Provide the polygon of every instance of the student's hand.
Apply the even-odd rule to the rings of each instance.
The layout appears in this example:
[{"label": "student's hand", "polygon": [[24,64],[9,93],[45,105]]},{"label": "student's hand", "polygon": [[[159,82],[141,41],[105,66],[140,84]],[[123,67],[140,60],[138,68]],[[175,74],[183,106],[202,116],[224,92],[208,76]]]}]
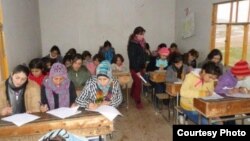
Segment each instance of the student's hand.
[{"label": "student's hand", "polygon": [[76,107],[79,105],[75,103],[72,103],[71,108]]},{"label": "student's hand", "polygon": [[29,111],[26,111],[26,113],[31,114],[33,112]]},{"label": "student's hand", "polygon": [[88,108],[90,110],[94,110],[98,108],[98,105],[94,103],[89,103]]},{"label": "student's hand", "polygon": [[47,104],[43,105],[40,106],[40,111],[43,112],[45,112],[49,110]]},{"label": "student's hand", "polygon": [[104,101],[100,104],[103,105],[110,105],[110,102],[108,101]]},{"label": "student's hand", "polygon": [[12,107],[6,107],[4,108],[3,108],[2,112],[1,110],[1,115],[4,116],[12,114]]},{"label": "student's hand", "polygon": [[239,88],[234,88],[232,89],[231,89],[227,92],[230,94],[234,94],[239,93]]},{"label": "student's hand", "polygon": [[244,87],[239,87],[239,92],[243,94],[247,94],[248,93],[248,89]]},{"label": "student's hand", "polygon": [[160,68],[159,66],[159,70],[162,71],[165,69],[161,66]]}]

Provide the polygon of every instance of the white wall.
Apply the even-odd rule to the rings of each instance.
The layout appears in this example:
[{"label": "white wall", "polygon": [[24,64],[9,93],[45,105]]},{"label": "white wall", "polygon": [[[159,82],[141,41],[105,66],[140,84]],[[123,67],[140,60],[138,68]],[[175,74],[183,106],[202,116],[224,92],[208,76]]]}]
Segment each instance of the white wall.
[{"label": "white wall", "polygon": [[2,0],[3,16],[3,30],[5,34],[5,46],[8,59],[9,68],[10,72],[11,72],[14,67],[19,64],[24,63],[29,63],[30,60],[35,57],[40,57],[41,55],[41,39],[40,28],[38,0]]},{"label": "white wall", "polygon": [[[176,18],[175,16],[176,22],[176,42],[178,43],[179,47],[182,52],[186,52],[192,48],[194,48],[198,50],[200,54],[200,56],[198,60],[202,61],[201,60],[205,59],[210,50],[210,36],[212,11],[212,7],[213,3],[224,1],[227,1],[225,0],[176,0]],[[195,35],[191,37],[183,39],[182,38],[182,22],[185,16],[185,11],[183,11],[187,8],[191,9],[190,10],[190,12],[194,12],[195,16]]]},{"label": "white wall", "polygon": [[82,53],[83,50],[89,50],[92,54],[97,53],[99,46],[103,44],[105,40],[109,40],[115,48],[117,53],[122,53],[127,61],[127,52],[126,48],[129,35],[133,32],[134,28],[139,25],[143,26],[146,30],[146,39],[149,43],[152,49],[155,49],[157,45],[163,42],[169,44],[174,41],[175,35],[175,0],[159,0],[155,1],[149,0],[40,0],[39,3],[41,28],[42,44],[42,51],[43,55],[47,55],[52,45],[58,45],[60,48],[63,55],[70,48],[76,48],[78,52]]}]

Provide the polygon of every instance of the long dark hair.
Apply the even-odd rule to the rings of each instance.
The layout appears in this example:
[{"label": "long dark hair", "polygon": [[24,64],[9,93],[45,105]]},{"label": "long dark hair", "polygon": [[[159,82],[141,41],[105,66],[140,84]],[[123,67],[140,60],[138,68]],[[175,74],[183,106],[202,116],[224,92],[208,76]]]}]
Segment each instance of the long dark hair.
[{"label": "long dark hair", "polygon": [[130,34],[129,41],[134,39],[134,38],[137,34],[141,34],[140,35],[146,32],[146,31],[143,27],[139,26],[137,27],[136,27],[131,35]]}]

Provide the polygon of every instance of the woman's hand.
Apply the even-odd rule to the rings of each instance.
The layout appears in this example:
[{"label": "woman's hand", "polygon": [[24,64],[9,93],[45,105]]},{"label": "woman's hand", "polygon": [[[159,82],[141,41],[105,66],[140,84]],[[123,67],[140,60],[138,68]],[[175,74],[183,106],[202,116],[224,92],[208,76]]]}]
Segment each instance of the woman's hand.
[{"label": "woman's hand", "polygon": [[4,108],[3,108],[2,112],[1,110],[1,115],[4,116],[12,114],[12,107],[6,107]]},{"label": "woman's hand", "polygon": [[45,112],[49,110],[47,104],[42,105],[40,106],[40,110],[41,112]]},{"label": "woman's hand", "polygon": [[244,87],[239,87],[239,92],[243,94],[248,94],[248,89]]},{"label": "woman's hand", "polygon": [[103,105],[110,105],[110,102],[108,101],[104,101],[100,104]]},{"label": "woman's hand", "polygon": [[90,110],[94,110],[98,108],[99,106],[97,104],[93,103],[89,103],[88,108]]},{"label": "woman's hand", "polygon": [[232,89],[231,89],[227,92],[230,94],[234,94],[239,93],[239,88],[234,88]]}]

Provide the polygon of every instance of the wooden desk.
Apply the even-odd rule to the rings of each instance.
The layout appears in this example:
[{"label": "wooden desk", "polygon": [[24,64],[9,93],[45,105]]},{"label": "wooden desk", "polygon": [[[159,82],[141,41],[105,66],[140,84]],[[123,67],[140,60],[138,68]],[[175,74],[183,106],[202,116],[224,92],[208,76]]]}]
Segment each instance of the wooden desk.
[{"label": "wooden desk", "polygon": [[108,119],[98,113],[86,111],[81,112],[83,113],[64,119],[60,119],[51,115],[44,113],[38,113],[34,115],[40,116],[40,119],[31,122],[19,127],[9,122],[7,122],[0,120],[0,139],[3,140],[37,140],[48,132],[55,129],[62,129],[62,128],[70,132],[80,136],[97,136],[111,134],[114,129],[113,128],[113,122],[108,120]]},{"label": "wooden desk", "polygon": [[151,81],[157,83],[161,83],[166,82],[166,73],[168,72],[164,71],[162,71],[156,70],[158,71],[149,72],[150,78]]},{"label": "wooden desk", "polygon": [[166,83],[166,93],[167,93],[171,96],[175,97],[180,94],[180,89],[182,84],[180,83]]},{"label": "wooden desk", "polygon": [[132,80],[131,75],[129,72],[121,72],[115,71],[111,74],[113,74],[113,76],[117,78],[121,86],[125,86],[126,92],[126,104],[127,102],[126,106],[128,110],[129,104],[129,94],[128,85],[131,80]]},{"label": "wooden desk", "polygon": [[[250,99],[244,98],[239,98],[225,97],[224,99],[214,100],[204,100],[199,98],[195,98],[193,103],[196,110],[201,114],[207,118],[211,119],[212,118],[220,117],[225,116],[240,115],[250,113]],[[247,116],[240,118],[248,118],[248,116]]]}]

